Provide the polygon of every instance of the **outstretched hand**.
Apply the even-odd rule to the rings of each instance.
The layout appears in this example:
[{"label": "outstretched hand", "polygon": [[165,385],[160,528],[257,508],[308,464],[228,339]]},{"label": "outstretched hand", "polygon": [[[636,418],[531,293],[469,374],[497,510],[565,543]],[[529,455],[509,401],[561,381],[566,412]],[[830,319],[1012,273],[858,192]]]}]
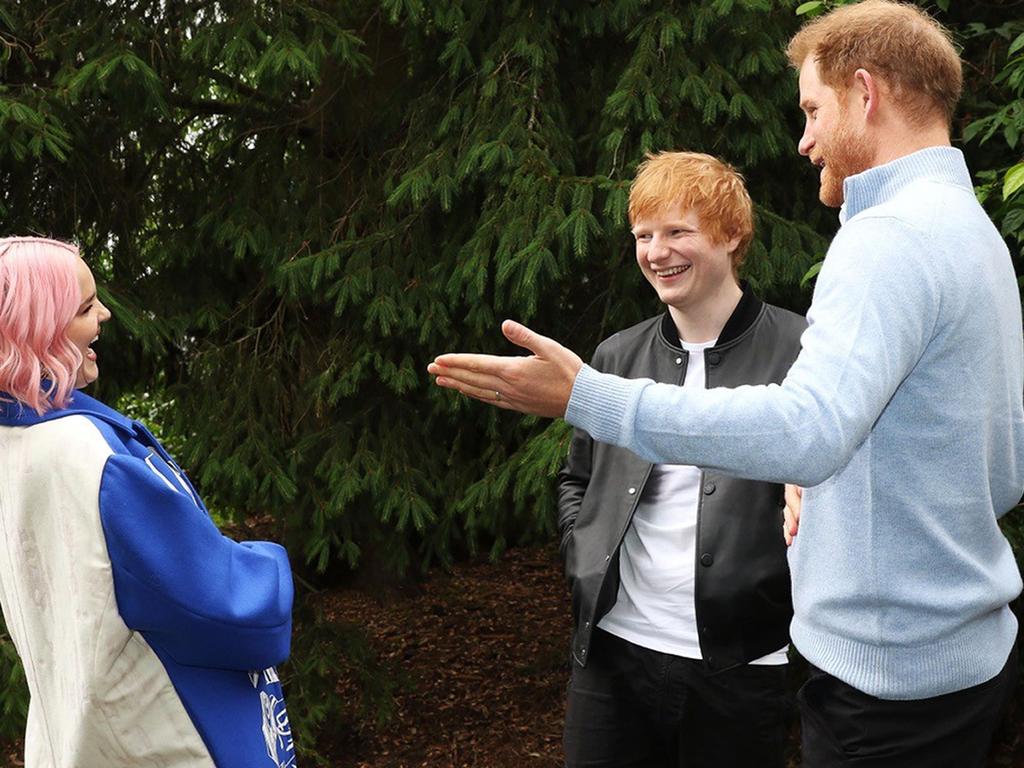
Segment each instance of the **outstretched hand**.
[{"label": "outstretched hand", "polygon": [[443,354],[428,366],[428,372],[436,377],[435,383],[498,407],[551,418],[564,417],[576,377],[584,363],[578,356],[552,339],[540,335],[519,323],[507,319],[502,325],[503,333],[509,341],[532,352],[530,356],[501,356],[474,354]]}]

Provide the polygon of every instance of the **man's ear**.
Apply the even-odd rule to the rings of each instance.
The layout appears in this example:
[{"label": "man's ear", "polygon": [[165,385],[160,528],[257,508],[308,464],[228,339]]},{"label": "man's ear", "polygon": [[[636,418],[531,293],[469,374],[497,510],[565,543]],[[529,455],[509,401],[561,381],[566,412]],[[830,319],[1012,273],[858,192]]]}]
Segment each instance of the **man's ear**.
[{"label": "man's ear", "polygon": [[850,100],[849,106],[859,109],[866,121],[875,116],[880,106],[881,91],[879,82],[870,72],[860,67],[854,72],[853,79],[848,96]]}]

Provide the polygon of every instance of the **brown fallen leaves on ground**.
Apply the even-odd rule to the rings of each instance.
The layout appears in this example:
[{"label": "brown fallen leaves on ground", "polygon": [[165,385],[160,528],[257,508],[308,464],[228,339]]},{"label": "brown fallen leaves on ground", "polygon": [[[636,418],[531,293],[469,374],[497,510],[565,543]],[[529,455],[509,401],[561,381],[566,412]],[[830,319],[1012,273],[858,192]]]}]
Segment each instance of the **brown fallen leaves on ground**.
[{"label": "brown fallen leaves on ground", "polygon": [[[331,745],[331,757],[339,768],[556,768],[562,765],[561,732],[569,670],[568,657],[570,626],[569,598],[556,548],[552,546],[509,550],[496,562],[481,559],[455,566],[451,573],[434,572],[418,586],[376,597],[360,590],[340,590],[325,596],[325,609],[331,617],[361,624],[382,661],[408,675],[408,687],[397,694],[395,719],[383,727],[363,721]],[[988,768],[1024,768],[1024,684],[1006,725],[1000,732]],[[787,750],[789,768],[799,767],[799,726],[794,717]],[[353,680],[341,680],[338,695],[359,699]],[[792,664],[792,687],[795,692],[805,671],[803,663]],[[351,724],[359,720],[354,706]]]},{"label": "brown fallen leaves on ground", "polygon": [[[482,560],[456,566],[452,573],[435,573],[416,587],[377,597],[350,589],[329,595],[324,605],[327,616],[361,624],[385,665],[405,672],[408,684],[397,695],[395,717],[384,727],[364,722],[330,747],[338,768],[489,768],[530,766],[552,768],[561,765],[561,729],[567,680],[570,622],[569,601],[556,552],[552,547],[510,550],[496,563]],[[354,702],[359,698],[353,680],[341,680],[337,691]]]}]

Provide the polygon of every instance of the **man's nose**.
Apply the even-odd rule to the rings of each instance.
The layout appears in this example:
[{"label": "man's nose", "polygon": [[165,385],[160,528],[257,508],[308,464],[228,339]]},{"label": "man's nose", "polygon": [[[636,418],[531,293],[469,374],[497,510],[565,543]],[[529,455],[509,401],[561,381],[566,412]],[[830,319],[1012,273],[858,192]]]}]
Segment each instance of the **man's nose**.
[{"label": "man's nose", "polygon": [[665,257],[669,253],[668,245],[665,239],[655,235],[651,240],[648,252],[650,260],[659,260]]},{"label": "man's nose", "polygon": [[814,139],[809,135],[809,131],[806,127],[798,143],[798,151],[801,156],[808,156],[814,144]]}]

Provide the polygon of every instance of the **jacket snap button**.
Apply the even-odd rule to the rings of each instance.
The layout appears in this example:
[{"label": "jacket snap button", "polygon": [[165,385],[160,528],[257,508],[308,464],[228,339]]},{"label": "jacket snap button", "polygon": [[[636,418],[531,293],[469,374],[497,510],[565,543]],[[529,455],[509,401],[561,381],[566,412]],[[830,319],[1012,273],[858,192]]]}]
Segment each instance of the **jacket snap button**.
[{"label": "jacket snap button", "polygon": [[721,355],[717,352],[710,352],[707,356],[707,360],[708,364],[714,366],[719,364],[721,360]]},{"label": "jacket snap button", "polygon": [[629,488],[628,489],[628,494],[633,495],[636,493],[636,489],[635,487],[631,487]]},{"label": "jacket snap button", "polygon": [[589,621],[585,621],[584,624],[584,628],[587,629],[590,627],[590,623]]},{"label": "jacket snap button", "polygon": [[677,365],[681,365],[682,363],[682,357],[676,357],[675,360],[675,364]]},{"label": "jacket snap button", "polygon": [[709,553],[705,553],[701,555],[700,561],[703,566],[708,567],[712,565],[714,561],[713,555]]},{"label": "jacket snap button", "polygon": [[714,493],[716,489],[716,486],[714,482],[708,481],[710,482],[705,483],[703,490],[706,495],[710,495]]}]

